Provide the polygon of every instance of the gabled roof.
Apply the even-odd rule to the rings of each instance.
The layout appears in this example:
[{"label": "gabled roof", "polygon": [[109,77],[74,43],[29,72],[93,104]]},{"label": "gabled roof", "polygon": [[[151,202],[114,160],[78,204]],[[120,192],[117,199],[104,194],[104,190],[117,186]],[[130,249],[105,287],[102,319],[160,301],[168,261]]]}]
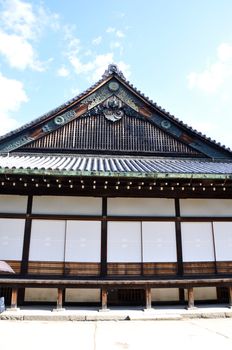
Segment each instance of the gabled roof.
[{"label": "gabled roof", "polygon": [[[73,151],[76,153],[85,151],[89,153],[96,151],[106,153],[112,151],[125,154],[132,152],[140,154],[181,156],[217,159],[232,159],[232,152],[189,127],[164,110],[155,103],[147,98],[130,83],[125,78],[115,65],[110,65],[100,80],[90,88],[70,101],[14,131],[0,138],[0,153],[16,152],[46,151],[67,152]],[[60,147],[54,147],[55,137],[59,141]],[[77,141],[86,139],[82,147]],[[118,127],[124,120],[124,128]],[[99,144],[99,136],[102,140],[102,145]],[[106,134],[106,127],[111,130]],[[92,136],[92,143],[87,143]],[[108,142],[111,137],[113,142]],[[126,147],[121,145],[128,143]],[[81,129],[82,133],[78,133]]]}]

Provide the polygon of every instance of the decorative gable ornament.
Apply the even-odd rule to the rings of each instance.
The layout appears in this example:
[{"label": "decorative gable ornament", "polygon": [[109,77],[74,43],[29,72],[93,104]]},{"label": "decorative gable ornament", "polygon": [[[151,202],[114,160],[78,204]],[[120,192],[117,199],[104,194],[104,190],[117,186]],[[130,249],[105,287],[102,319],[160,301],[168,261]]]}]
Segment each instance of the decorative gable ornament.
[{"label": "decorative gable ornament", "polygon": [[107,119],[110,121],[115,122],[121,119],[124,115],[123,106],[123,102],[115,96],[112,96],[106,100],[103,104],[103,113],[106,119]]}]

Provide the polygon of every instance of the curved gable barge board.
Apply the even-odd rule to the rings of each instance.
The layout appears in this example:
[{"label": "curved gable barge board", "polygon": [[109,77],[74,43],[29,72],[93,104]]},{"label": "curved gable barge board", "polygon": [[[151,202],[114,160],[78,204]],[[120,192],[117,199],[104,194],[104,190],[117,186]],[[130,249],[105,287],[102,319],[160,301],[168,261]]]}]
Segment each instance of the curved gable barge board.
[{"label": "curved gable barge board", "polygon": [[63,114],[56,114],[45,120],[41,121],[37,124],[35,120],[35,125],[26,127],[17,135],[17,131],[14,135],[9,135],[6,140],[0,138],[0,152],[7,153],[15,150],[23,146],[60,128],[76,118],[80,117],[82,115],[90,110],[94,109],[97,105],[103,102],[108,98],[113,95],[107,88],[106,84],[102,89],[98,90],[97,94],[94,93],[90,95],[91,98],[86,99],[82,102],[78,103],[71,109],[66,110]]}]

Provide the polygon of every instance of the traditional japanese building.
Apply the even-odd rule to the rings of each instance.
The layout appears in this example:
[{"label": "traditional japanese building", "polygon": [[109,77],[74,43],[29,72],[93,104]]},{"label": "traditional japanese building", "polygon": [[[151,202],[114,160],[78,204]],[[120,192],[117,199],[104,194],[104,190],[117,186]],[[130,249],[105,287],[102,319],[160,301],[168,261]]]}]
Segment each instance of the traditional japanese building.
[{"label": "traditional japanese building", "polygon": [[232,152],[228,149],[188,126],[150,100],[128,82],[115,65],[110,65],[100,81],[83,93],[47,114],[0,138],[0,259],[8,263],[16,271],[14,275],[0,274],[0,295],[11,296],[11,305],[45,302],[57,302],[58,308],[66,304],[79,303],[102,304],[105,309],[109,305],[133,304],[150,306],[157,303],[184,303],[188,298],[189,306],[193,306],[194,300],[203,301],[231,301],[232,288]]}]

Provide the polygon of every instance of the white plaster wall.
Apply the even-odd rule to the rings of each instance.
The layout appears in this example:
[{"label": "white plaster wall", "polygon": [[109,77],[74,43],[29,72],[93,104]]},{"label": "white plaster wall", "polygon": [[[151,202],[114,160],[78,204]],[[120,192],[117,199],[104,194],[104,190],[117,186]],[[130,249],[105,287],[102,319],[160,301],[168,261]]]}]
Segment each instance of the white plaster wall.
[{"label": "white plaster wall", "polygon": [[213,237],[212,232],[212,227],[211,223],[205,222],[200,223],[190,222],[181,223],[182,241],[183,262],[212,261],[216,258],[214,256]]},{"label": "white plaster wall", "polygon": [[64,261],[64,251],[65,229],[65,221],[61,220],[33,220],[32,222],[30,247],[29,260],[42,261]]},{"label": "white plaster wall", "polygon": [[25,301],[38,301],[51,302],[55,302],[57,299],[57,289],[53,288],[26,288],[25,291]]},{"label": "white plaster wall", "polygon": [[142,233],[143,255],[143,262],[174,262],[177,260],[176,251],[175,223],[171,222],[142,222]]},{"label": "white plaster wall", "polygon": [[27,196],[11,195],[0,195],[0,213],[26,213],[27,205]]},{"label": "white plaster wall", "polygon": [[55,196],[33,196],[33,207],[32,212],[38,214],[44,213],[49,214],[59,214],[80,215],[102,215],[102,198],[89,197]]},{"label": "white plaster wall", "polygon": [[22,254],[24,235],[25,220],[21,219],[0,219],[0,260],[21,260],[22,258]]},{"label": "white plaster wall", "polygon": [[107,211],[108,215],[120,215],[124,216],[128,215],[135,216],[174,216],[175,212],[174,199],[152,198],[123,198],[117,197],[119,198],[108,198],[108,204]]},{"label": "white plaster wall", "polygon": [[216,260],[221,261],[231,261],[232,259],[232,222],[213,222],[215,240],[216,256]]},{"label": "white plaster wall", "polygon": [[[195,288],[194,289],[194,300],[213,300],[217,299],[217,292],[216,287],[197,287]],[[187,302],[188,298],[187,291],[185,288],[185,299]]]},{"label": "white plaster wall", "polygon": [[141,262],[141,222],[108,222],[108,237],[107,242],[108,246],[107,251],[107,262]]},{"label": "white plaster wall", "polygon": [[101,222],[97,221],[67,221],[66,238],[66,243],[65,260],[71,262],[100,262],[101,248]]},{"label": "white plaster wall", "polygon": [[67,288],[65,292],[65,301],[68,302],[100,302],[101,298],[101,296],[100,289],[75,289]]},{"label": "white plaster wall", "polygon": [[152,301],[156,302],[157,301],[178,301],[179,299],[179,289],[177,288],[152,288],[151,291],[151,295]]},{"label": "white plaster wall", "polygon": [[180,212],[182,216],[200,216],[198,217],[207,216],[213,216],[217,217],[224,216],[232,216],[232,200],[230,199],[180,199]]}]

